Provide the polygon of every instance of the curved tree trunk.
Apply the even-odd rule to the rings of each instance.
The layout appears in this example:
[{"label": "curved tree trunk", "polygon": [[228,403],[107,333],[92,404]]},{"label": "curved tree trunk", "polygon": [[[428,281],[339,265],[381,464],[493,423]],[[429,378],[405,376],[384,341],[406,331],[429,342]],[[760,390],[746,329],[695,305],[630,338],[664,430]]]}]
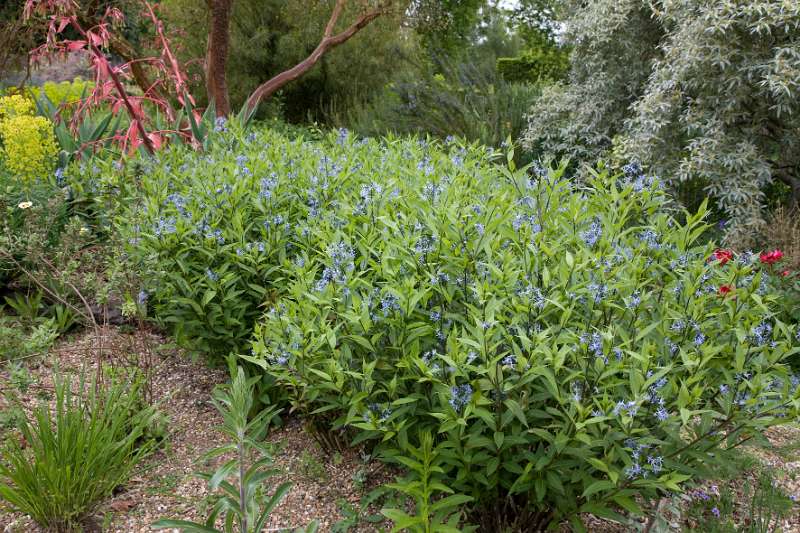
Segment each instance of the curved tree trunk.
[{"label": "curved tree trunk", "polygon": [[226,73],[226,68],[229,50],[230,34],[229,30],[231,14],[234,0],[207,0],[210,13],[210,22],[206,56],[206,85],[209,103],[213,102],[217,117],[227,116],[231,113]]},{"label": "curved tree trunk", "polygon": [[245,104],[247,115],[254,113],[260,102],[268,98],[285,85],[301,77],[312,68],[328,51],[345,42],[366,26],[385,12],[385,7],[379,7],[361,14],[349,27],[337,34],[333,33],[337,22],[348,0],[337,0],[321,41],[308,57],[293,67],[284,71],[258,86],[251,94]]}]

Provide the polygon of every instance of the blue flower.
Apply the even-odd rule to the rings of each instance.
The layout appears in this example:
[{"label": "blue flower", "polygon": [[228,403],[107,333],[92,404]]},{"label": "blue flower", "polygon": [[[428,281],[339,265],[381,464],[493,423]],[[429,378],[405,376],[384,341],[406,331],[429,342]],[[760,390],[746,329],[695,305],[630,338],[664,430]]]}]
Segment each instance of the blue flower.
[{"label": "blue flower", "polygon": [[648,246],[652,250],[658,250],[661,246],[659,242],[659,236],[656,232],[651,229],[646,229],[640,233],[639,238],[642,242]]},{"label": "blue flower", "polygon": [[327,251],[329,257],[331,261],[331,265],[324,268],[321,278],[316,285],[316,291],[322,291],[330,283],[346,284],[349,273],[354,270],[354,259],[355,255],[353,249],[349,245],[342,241],[330,246]]},{"label": "blue flower", "polygon": [[679,319],[674,322],[669,328],[673,331],[680,332],[684,330],[686,326],[684,321]]},{"label": "blue flower", "polygon": [[697,332],[695,336],[694,343],[696,346],[700,346],[704,343],[706,339],[705,335],[701,332]]},{"label": "blue flower", "polygon": [[582,400],[583,386],[579,381],[573,381],[570,386],[572,393],[572,398],[575,402],[579,402]]},{"label": "blue flower", "polygon": [[215,282],[219,280],[219,276],[214,271],[209,268],[206,271],[206,277],[213,282]]},{"label": "blue flower", "polygon": [[60,167],[58,168],[57,168],[54,174],[56,181],[57,186],[62,187],[65,183],[64,169]]},{"label": "blue flower", "polygon": [[260,188],[259,197],[265,200],[269,200],[273,195],[274,190],[277,186],[278,183],[277,176],[274,172],[267,178],[263,178],[260,183]]},{"label": "blue flower", "polygon": [[671,355],[675,355],[679,350],[679,346],[675,343],[669,339],[666,339],[665,342],[666,345],[669,349]]},{"label": "blue flower", "polygon": [[432,203],[436,202],[443,192],[444,190],[443,186],[432,182],[428,182],[424,187],[422,193],[424,198],[428,200]]},{"label": "blue flower", "polygon": [[137,296],[137,300],[138,304],[143,305],[147,302],[149,295],[145,290],[140,290]]},{"label": "blue flower", "polygon": [[167,198],[175,207],[178,212],[183,216],[188,216],[189,214],[186,208],[186,199],[181,195],[177,193],[171,193]]},{"label": "blue flower", "polygon": [[638,462],[634,462],[633,464],[625,469],[625,473],[628,479],[633,479],[642,475],[643,470]]},{"label": "blue flower", "polygon": [[460,412],[466,405],[470,403],[472,397],[473,391],[472,387],[469,384],[459,385],[451,387],[450,392],[450,397],[449,402],[451,406],[455,411]]},{"label": "blue flower", "polygon": [[[431,236],[422,235],[418,239],[414,246],[415,252],[421,256],[433,252],[436,241],[436,236]],[[419,258],[422,260],[422,257]]]},{"label": "blue flower", "polygon": [[160,236],[163,234],[172,234],[176,232],[176,220],[173,216],[168,218],[159,218],[156,224],[156,227],[154,231],[156,236]]},{"label": "blue flower", "polygon": [[435,350],[431,350],[423,354],[422,358],[421,358],[424,363],[429,366],[432,361],[440,355]]},{"label": "blue flower", "polygon": [[642,168],[638,162],[630,162],[622,167],[622,168],[626,178],[633,179],[640,176],[642,173]]},{"label": "blue flower", "polygon": [[218,229],[216,229],[205,233],[205,239],[211,239],[216,240],[218,244],[224,244],[225,240],[223,236],[222,231]]},{"label": "blue flower", "polygon": [[639,306],[641,302],[640,294],[638,291],[634,291],[631,295],[628,302],[628,305],[627,305],[629,309],[635,309]]},{"label": "blue flower", "polygon": [[390,294],[386,294],[381,301],[381,307],[384,317],[386,317],[393,311],[398,311],[401,309],[399,304],[399,300],[396,295]]},{"label": "blue flower", "polygon": [[659,456],[648,456],[647,460],[654,474],[658,474],[662,470],[663,466],[663,458]]},{"label": "blue flower", "polygon": [[593,299],[595,303],[601,303],[610,292],[606,284],[602,284],[592,283],[587,286],[589,290],[593,295]]},{"label": "blue flower", "polygon": [[626,411],[629,416],[634,417],[638,411],[638,406],[635,401],[618,401],[615,406],[612,412],[614,416],[618,416],[622,411]]},{"label": "blue flower", "polygon": [[591,224],[588,230],[580,233],[581,237],[584,241],[590,248],[594,247],[602,235],[602,227],[600,223],[600,220],[596,218]]},{"label": "blue flower", "polygon": [[751,330],[755,344],[760,346],[766,344],[770,340],[772,333],[772,326],[767,322],[762,322]]},{"label": "blue flower", "polygon": [[588,345],[588,349],[593,352],[596,357],[602,355],[603,351],[602,336],[598,333],[593,333],[590,341]]}]

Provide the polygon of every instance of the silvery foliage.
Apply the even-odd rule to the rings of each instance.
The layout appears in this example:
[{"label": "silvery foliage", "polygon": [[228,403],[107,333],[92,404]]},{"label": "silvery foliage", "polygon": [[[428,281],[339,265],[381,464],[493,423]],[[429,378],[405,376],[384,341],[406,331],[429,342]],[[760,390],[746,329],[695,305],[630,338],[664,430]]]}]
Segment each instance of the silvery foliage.
[{"label": "silvery foliage", "polygon": [[792,201],[800,200],[800,99],[800,3],[786,0],[726,1],[674,0],[599,0],[581,5],[574,3],[565,38],[574,46],[570,84],[552,87],[532,110],[524,141],[528,149],[543,149],[583,160],[597,157],[610,148],[622,159],[637,160],[672,184],[701,178],[708,194],[714,197],[730,218],[728,240],[743,244],[763,227],[762,205],[764,185],[778,179],[792,188]]},{"label": "silvery foliage", "polygon": [[569,80],[544,88],[541,98],[535,103],[529,114],[529,127],[523,137],[523,145],[532,151],[540,150],[566,156],[579,161],[592,161],[612,146],[612,139],[627,115],[627,110],[641,95],[663,31],[651,18],[649,10],[643,9],[641,0],[602,0],[588,3],[575,0],[568,0],[564,12],[573,14],[564,23],[563,43],[572,46]]}]

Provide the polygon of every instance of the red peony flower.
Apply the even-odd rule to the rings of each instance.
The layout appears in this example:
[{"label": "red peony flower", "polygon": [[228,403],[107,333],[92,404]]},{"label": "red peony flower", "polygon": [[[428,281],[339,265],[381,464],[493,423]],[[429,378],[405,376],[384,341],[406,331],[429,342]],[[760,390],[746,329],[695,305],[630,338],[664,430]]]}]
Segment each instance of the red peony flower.
[{"label": "red peony flower", "polygon": [[714,251],[713,256],[718,260],[721,265],[725,265],[729,261],[733,260],[733,252],[729,250],[718,249]]},{"label": "red peony flower", "polygon": [[777,249],[770,252],[762,252],[760,255],[760,260],[762,263],[771,265],[776,263],[781,260],[784,254],[779,250]]},{"label": "red peony flower", "polygon": [[786,277],[790,276],[791,272],[788,269],[781,272],[781,276]]},{"label": "red peony flower", "polygon": [[723,285],[719,287],[719,293],[724,296],[733,291],[733,288],[729,285]]}]

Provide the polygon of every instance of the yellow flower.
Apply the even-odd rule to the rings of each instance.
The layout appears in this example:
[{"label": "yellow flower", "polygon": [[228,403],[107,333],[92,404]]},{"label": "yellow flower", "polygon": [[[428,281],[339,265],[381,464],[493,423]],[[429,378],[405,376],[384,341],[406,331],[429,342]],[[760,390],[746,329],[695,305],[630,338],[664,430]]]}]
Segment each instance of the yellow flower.
[{"label": "yellow flower", "polygon": [[33,203],[29,201],[25,201],[27,202],[22,202],[18,204],[18,208],[23,209],[27,209],[33,206]]},{"label": "yellow flower", "polygon": [[0,97],[0,121],[15,116],[32,115],[34,110],[34,105],[31,100],[21,95],[10,95],[12,96]]},{"label": "yellow flower", "polygon": [[27,99],[19,95],[0,97],[0,137],[3,147],[0,151],[0,157],[9,171],[23,180],[30,180],[42,176],[48,175],[53,169],[58,151],[52,124],[47,118],[39,116],[32,116],[33,110],[33,104]]}]

